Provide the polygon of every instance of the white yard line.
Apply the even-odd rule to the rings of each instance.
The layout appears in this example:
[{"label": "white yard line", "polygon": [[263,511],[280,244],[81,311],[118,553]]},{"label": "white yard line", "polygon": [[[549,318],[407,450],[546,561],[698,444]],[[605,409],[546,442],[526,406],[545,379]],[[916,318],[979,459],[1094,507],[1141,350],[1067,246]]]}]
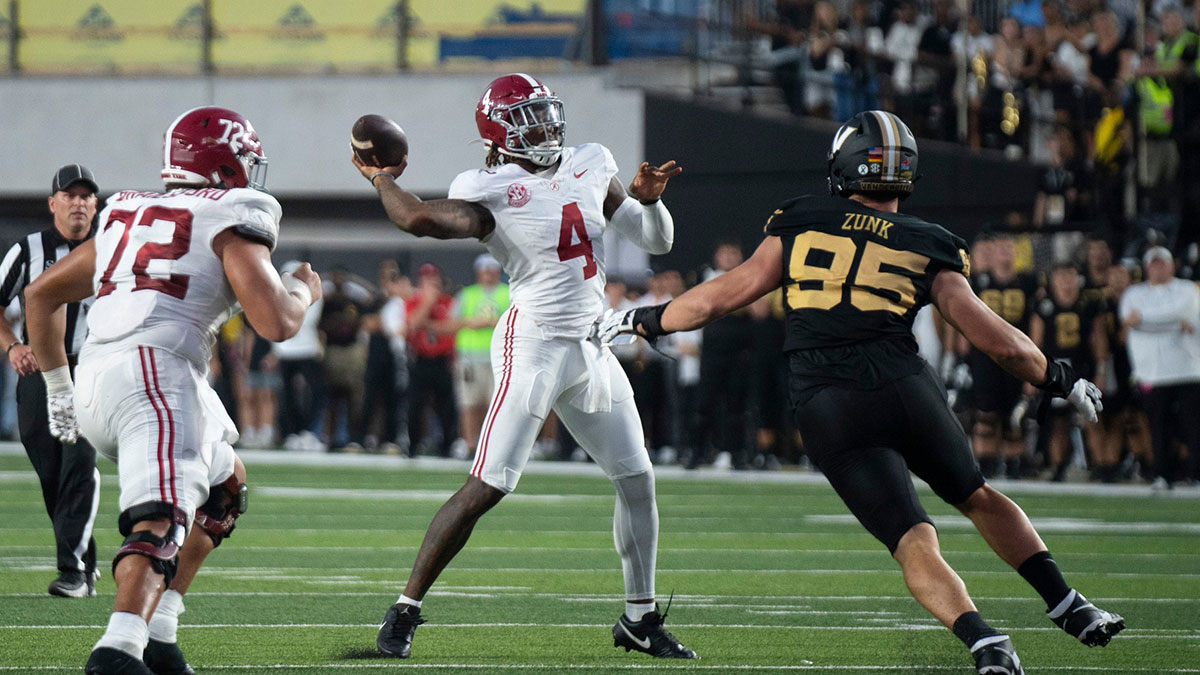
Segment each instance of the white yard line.
[{"label": "white yard line", "polygon": [[[273,664],[267,665],[204,665],[203,670],[310,670],[318,672],[333,670],[404,670],[419,669],[442,670],[514,670],[518,671],[537,670],[554,670],[563,672],[577,670],[623,671],[658,670],[696,672],[701,670],[718,671],[740,670],[763,671],[842,671],[846,672],[867,671],[925,672],[933,670],[963,672],[963,665],[821,665],[802,659],[803,665],[752,665],[687,663],[681,664],[597,664],[593,663],[555,664],[433,663],[398,662],[392,659],[382,659],[382,663]],[[1114,672],[1111,666],[1038,666],[1036,671],[1075,672]],[[78,672],[78,665],[68,666],[0,666],[0,671]],[[1120,672],[1131,673],[1200,673],[1200,668],[1169,668],[1121,667]]]},{"label": "white yard line", "polygon": [[[712,629],[826,631],[945,631],[941,624],[902,622],[892,626],[840,626],[726,623],[671,623],[671,629]],[[379,623],[225,623],[179,624],[180,630],[221,629],[379,629]],[[438,623],[424,623],[422,630],[436,629],[487,628],[539,628],[546,629],[565,628],[594,629],[611,628],[613,624],[512,622],[484,622]],[[1200,632],[1187,629],[1133,629],[1123,630],[1122,635],[1144,639],[1156,638],[1161,639],[1200,640]],[[60,625],[36,624],[32,625],[0,625],[0,630],[103,630],[107,624],[76,624]],[[1027,627],[1011,626],[1005,630],[1019,632],[1042,632],[1057,633],[1061,630],[1052,626]]]},{"label": "white yard line", "polygon": [[[470,463],[466,461],[429,457],[411,458],[376,455],[312,454],[286,452],[274,450],[238,450],[239,456],[249,465],[297,466],[327,468],[421,469],[467,473]],[[996,480],[991,483],[1008,494],[1082,495],[1093,496],[1143,498],[1152,495],[1165,499],[1200,499],[1200,490],[1181,488],[1165,494],[1152,493],[1146,485],[1106,485],[1087,483],[1060,483]],[[678,466],[660,466],[655,467],[655,475],[660,481],[713,482],[740,484],[827,485],[828,481],[820,473],[801,471],[722,471],[709,468],[690,471]],[[601,470],[593,464],[584,463],[531,460],[523,473],[529,475],[569,476],[602,478]],[[17,442],[0,442],[0,455],[24,455],[23,447]],[[0,472],[0,476],[7,474],[19,474],[24,472]],[[26,476],[34,476],[31,470]]]},{"label": "white yard line", "polygon": [[[660,545],[660,552],[679,553],[698,553],[711,555],[715,553],[742,554],[746,553],[778,555],[864,555],[877,557],[885,554],[883,549],[878,547],[867,549],[800,549],[727,548],[717,552],[710,548],[666,547]],[[326,546],[297,545],[293,546],[269,546],[247,545],[240,542],[236,549],[240,552],[402,552],[418,550],[419,545],[403,546],[345,546],[334,544]],[[613,547],[479,546],[471,546],[466,550],[473,552],[521,553],[585,553],[612,554]],[[1076,558],[1129,559],[1163,559],[1200,557],[1200,547],[1196,552],[1142,553],[1096,552],[1073,552],[1059,555],[1055,558],[1060,561]],[[995,557],[995,553],[988,551],[962,551],[944,550],[942,554],[951,557],[977,557],[990,559]],[[16,550],[45,551],[45,545],[10,545],[0,544],[0,551]]]},{"label": "white yard line", "polygon": [[[318,583],[383,584],[395,583],[394,579],[364,579],[360,577],[341,575],[297,574],[288,572],[309,572],[315,570],[334,570],[326,567],[315,567],[247,568],[234,565],[210,564],[205,569],[239,576],[246,580],[265,581],[273,580]],[[659,566],[658,573],[683,574],[751,574],[780,576],[791,575],[829,576],[844,575],[869,575],[898,576],[901,571],[897,568],[871,569],[840,568],[836,569],[787,568],[676,568]],[[575,568],[480,567],[453,566],[447,572],[522,574],[601,574],[616,573],[617,569]],[[1073,576],[1098,576],[1135,579],[1147,578],[1199,579],[1200,573],[1148,572],[1121,572],[1074,570]],[[1012,570],[972,570],[959,568],[959,575],[975,576],[1011,577]],[[399,567],[357,567],[336,569],[348,573],[399,573]],[[47,564],[0,565],[0,569],[23,571],[45,571],[53,568]]]},{"label": "white yard line", "polygon": [[[772,605],[757,605],[735,604],[750,600],[810,602],[833,601],[856,602],[893,602],[912,603],[912,597],[907,595],[851,596],[783,595],[777,596],[747,595],[690,595],[677,593],[674,597],[682,602],[687,601],[689,607],[703,606],[728,607],[767,607]],[[436,597],[480,597],[486,593],[488,597],[503,598],[515,595],[530,598],[560,599],[572,602],[617,602],[618,594],[574,594],[531,592],[529,587],[443,587],[435,585],[428,595]],[[371,591],[307,591],[190,591],[186,597],[379,597],[391,594]],[[1157,604],[1200,603],[1199,597],[1178,598],[1166,597],[1146,598],[1093,596],[1093,601],[1110,603],[1136,603]],[[1040,605],[1041,601],[1034,596],[972,596],[975,600],[986,602],[1014,602]],[[44,592],[12,593],[0,593],[0,598],[47,598]]]}]

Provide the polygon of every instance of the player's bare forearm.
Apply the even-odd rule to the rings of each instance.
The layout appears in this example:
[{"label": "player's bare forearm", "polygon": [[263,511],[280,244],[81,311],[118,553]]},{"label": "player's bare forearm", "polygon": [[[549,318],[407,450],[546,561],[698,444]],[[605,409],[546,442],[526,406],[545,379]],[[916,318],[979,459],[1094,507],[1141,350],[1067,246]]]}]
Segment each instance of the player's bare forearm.
[{"label": "player's bare forearm", "polygon": [[25,291],[25,316],[30,345],[40,367],[44,371],[67,365],[67,356],[64,344],[66,328],[66,304],[86,299],[94,292],[92,279],[95,265],[95,240],[89,240],[78,247],[67,256],[40,275]]},{"label": "player's bare forearm", "polygon": [[482,239],[494,229],[495,223],[490,211],[476,203],[452,199],[434,200],[427,202],[404,190],[389,175],[381,175],[374,182],[390,220],[400,229],[415,235],[443,239],[473,238]]},{"label": "player's bare forearm", "polygon": [[780,285],[782,274],[782,244],[779,237],[771,236],[765,239],[751,258],[732,270],[718,277],[695,287],[670,302],[662,315],[661,326],[666,333],[696,329],[747,305]]},{"label": "player's bare forearm", "polygon": [[1032,340],[995,313],[975,295],[965,278],[958,271],[944,270],[935,278],[932,290],[933,302],[946,320],[952,325],[973,345],[982,351],[1005,370],[1017,378],[1035,385],[1042,385],[1046,380],[1047,360]]},{"label": "player's bare forearm", "polygon": [[321,297],[320,279],[307,263],[300,265],[286,284],[272,265],[269,248],[261,243],[241,237],[232,230],[227,230],[214,237],[213,249],[221,260],[228,281],[243,309],[246,319],[258,334],[268,341],[279,342],[294,336],[300,329],[310,304]]}]

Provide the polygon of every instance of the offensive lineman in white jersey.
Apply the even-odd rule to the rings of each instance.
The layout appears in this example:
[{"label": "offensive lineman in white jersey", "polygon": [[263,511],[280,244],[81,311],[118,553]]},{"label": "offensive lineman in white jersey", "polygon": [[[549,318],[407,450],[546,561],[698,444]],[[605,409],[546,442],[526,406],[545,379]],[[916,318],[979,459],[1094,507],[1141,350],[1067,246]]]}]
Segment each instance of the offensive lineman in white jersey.
[{"label": "offensive lineman in white jersey", "polygon": [[[204,377],[218,326],[241,309],[258,334],[276,342],[295,335],[310,304],[321,295],[320,279],[307,264],[281,279],[270,262],[282,210],[276,200],[261,190],[267,162],[250,121],[232,110],[207,106],[183,113],[166,131],[162,177],[168,192],[120,192],[100,215],[98,235],[44,273],[26,292],[30,340],[47,382],[50,428],[56,436],[70,443],[81,431],[101,453],[118,463],[120,483],[120,530],[125,539],[112,562],[117,594],[107,629],[92,651],[86,674],[189,675],[193,672],[175,642],[178,615],[183,612],[182,597],[205,557],[234,529],[234,521],[245,509],[245,470],[231,448],[238,431]],[[63,304],[96,295],[73,387],[63,347]]]},{"label": "offensive lineman in white jersey", "polygon": [[464,172],[453,181],[448,199],[423,202],[395,183],[408,163],[383,168],[354,163],[379,192],[389,217],[399,228],[422,237],[480,239],[510,276],[511,306],[500,319],[490,347],[496,386],[483,426],[473,467],[465,485],[441,507],[427,531],[403,594],[387,613],[376,642],[381,652],[407,659],[426,591],[468,539],[477,520],[516,486],[546,415],[552,408],[615,486],[614,540],[623,566],[626,609],[613,629],[615,645],[665,658],[698,658],[667,631],[653,598],[658,526],[653,473],[629,382],[614,357],[591,337],[603,310],[605,274],[602,233],[610,225],[652,255],[667,253],[673,243],[673,222],[659,198],[668,180],[682,171],[671,162],[655,168],[643,163],[626,194],[610,152],[598,143],[565,148],[562,102],[534,77],[513,73],[492,81],[476,107],[476,123],[488,151],[485,169]]}]

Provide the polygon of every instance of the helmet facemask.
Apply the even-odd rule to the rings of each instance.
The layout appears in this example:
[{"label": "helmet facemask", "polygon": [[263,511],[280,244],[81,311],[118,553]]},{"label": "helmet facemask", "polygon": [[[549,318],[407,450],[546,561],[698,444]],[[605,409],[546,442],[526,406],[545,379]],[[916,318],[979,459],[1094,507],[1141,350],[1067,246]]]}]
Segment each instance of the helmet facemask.
[{"label": "helmet facemask", "polygon": [[242,165],[244,172],[247,178],[247,187],[261,191],[266,192],[266,180],[268,165],[268,160],[260,151],[252,153],[244,153],[237,158]]},{"label": "helmet facemask", "polygon": [[529,160],[538,166],[550,166],[559,160],[565,137],[565,123],[562,100],[553,96],[528,99],[503,108],[496,108],[489,115],[490,120],[501,125],[506,133],[504,147],[498,149],[501,153]]}]

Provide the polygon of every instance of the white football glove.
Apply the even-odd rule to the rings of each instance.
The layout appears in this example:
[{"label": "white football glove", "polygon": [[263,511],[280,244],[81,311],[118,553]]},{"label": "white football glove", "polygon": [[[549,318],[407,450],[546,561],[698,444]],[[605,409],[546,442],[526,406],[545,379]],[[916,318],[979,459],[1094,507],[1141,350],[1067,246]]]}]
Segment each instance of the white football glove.
[{"label": "white football glove", "polygon": [[74,392],[69,367],[65,365],[42,373],[47,388],[47,406],[49,430],[52,436],[67,444],[74,444],[79,438],[79,428],[74,408]]},{"label": "white football glove", "polygon": [[74,399],[73,392],[66,392],[47,396],[47,405],[49,429],[52,436],[67,444],[74,444],[79,438],[79,428],[74,408]]},{"label": "white football glove", "polygon": [[633,323],[634,309],[620,311],[608,309],[600,321],[597,330],[597,337],[602,345],[627,344],[636,340],[636,329]]},{"label": "white football glove", "polygon": [[1077,379],[1066,399],[1074,407],[1081,417],[1090,422],[1097,422],[1098,418],[1097,413],[1103,410],[1102,393],[1092,382],[1084,379]]}]

